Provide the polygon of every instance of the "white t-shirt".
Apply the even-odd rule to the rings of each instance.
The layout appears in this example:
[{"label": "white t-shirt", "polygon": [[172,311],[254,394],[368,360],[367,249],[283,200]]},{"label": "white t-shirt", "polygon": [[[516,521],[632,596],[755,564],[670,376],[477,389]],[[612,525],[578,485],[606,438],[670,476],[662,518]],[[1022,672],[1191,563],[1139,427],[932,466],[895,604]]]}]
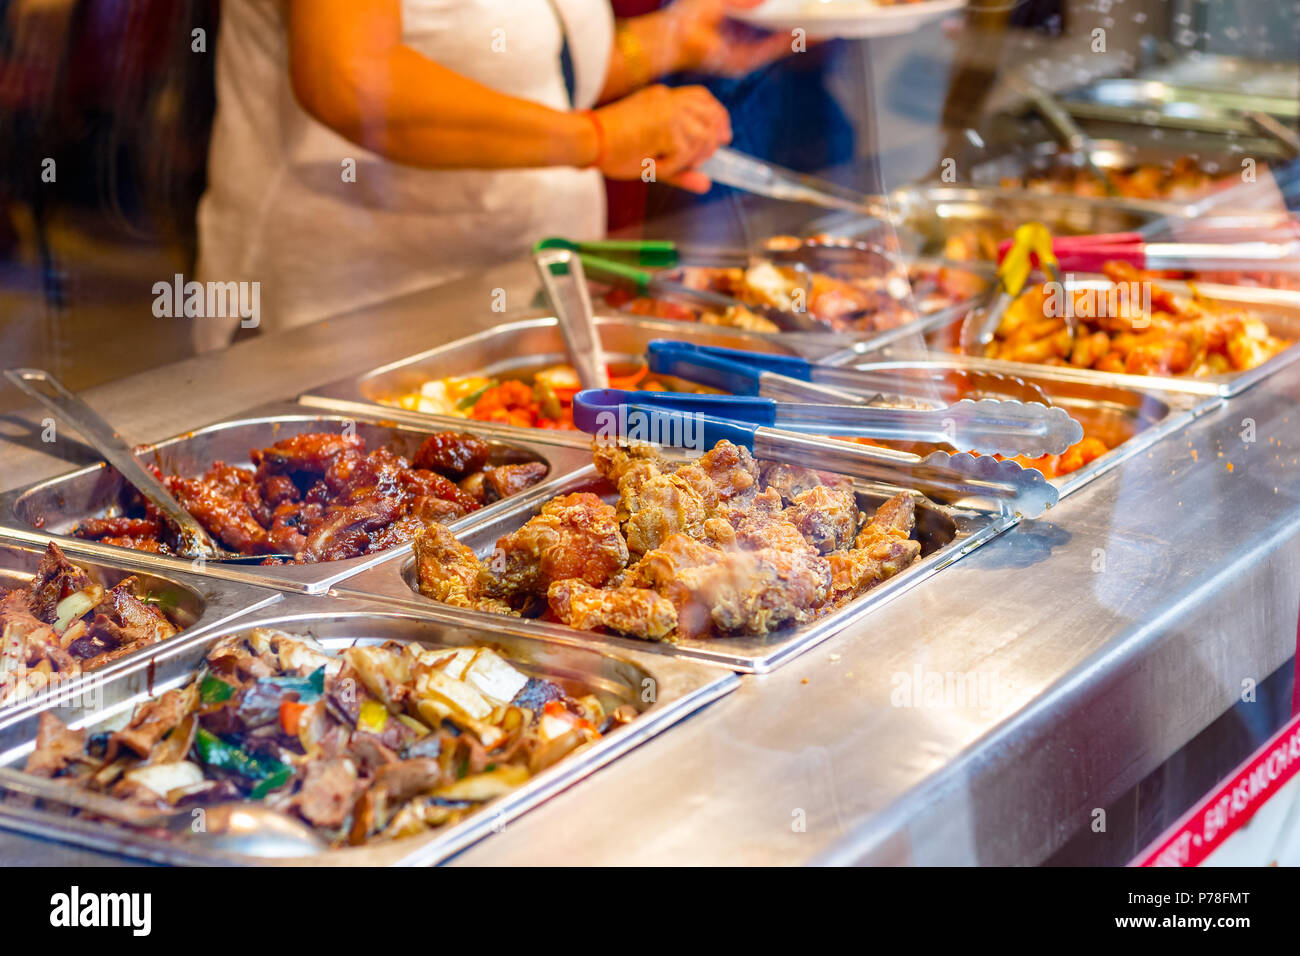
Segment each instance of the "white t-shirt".
[{"label": "white t-shirt", "polygon": [[[288,72],[286,7],[282,0],[227,0],[223,3],[216,70],[217,112],[210,148],[208,187],[198,207],[199,281],[259,281],[261,327],[267,332],[295,326],[438,283],[523,253],[546,234],[592,239],[603,232],[605,213],[602,182],[598,171],[563,168],[508,170],[425,170],[395,164],[347,140],[307,115],[294,100]],[[564,110],[570,108],[560,62],[565,21],[575,76],[574,108],[590,108],[602,87],[612,46],[613,18],[607,0],[402,0],[403,42],[439,64],[503,93]],[[199,349],[226,345],[238,320],[194,319]],[[344,160],[355,160],[355,182],[344,181]]]}]

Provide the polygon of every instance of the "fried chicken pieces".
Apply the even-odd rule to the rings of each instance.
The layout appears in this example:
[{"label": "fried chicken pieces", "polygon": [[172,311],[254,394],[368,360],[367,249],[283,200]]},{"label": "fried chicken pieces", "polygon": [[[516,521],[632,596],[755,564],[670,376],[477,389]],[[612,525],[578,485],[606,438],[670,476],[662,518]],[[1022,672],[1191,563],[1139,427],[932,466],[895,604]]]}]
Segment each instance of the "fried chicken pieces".
[{"label": "fried chicken pieces", "polygon": [[914,526],[914,498],[905,493],[888,500],[865,524],[850,479],[791,466],[756,462],[747,450],[724,440],[696,461],[676,467],[646,445],[627,449],[597,442],[592,455],[598,472],[618,491],[617,503],[609,504],[593,493],[582,492],[553,499],[519,529],[501,538],[486,565],[440,525],[431,525],[414,541],[421,594],[453,606],[531,616],[542,614],[579,629],[609,631],[641,638],[675,640],[739,634],[762,635],[808,621],[904,569],[919,557],[920,543],[910,539]]}]

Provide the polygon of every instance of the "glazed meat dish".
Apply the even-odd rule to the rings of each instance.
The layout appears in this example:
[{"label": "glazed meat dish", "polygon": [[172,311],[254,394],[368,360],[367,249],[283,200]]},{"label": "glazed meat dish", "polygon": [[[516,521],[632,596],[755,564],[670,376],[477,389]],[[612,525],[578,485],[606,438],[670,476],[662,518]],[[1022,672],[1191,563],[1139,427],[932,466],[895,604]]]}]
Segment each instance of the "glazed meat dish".
[{"label": "glazed meat dish", "polygon": [[127,577],[109,589],[92,579],[86,570],[70,562],[57,544],[49,543],[29,586],[7,590],[0,586],[0,625],[3,629],[3,646],[0,650],[0,705],[13,703],[38,693],[59,681],[74,678],[132,652],[174,636],[180,629],[154,604],[136,577]]},{"label": "glazed meat dish", "polygon": [[97,733],[70,729],[48,710],[41,715],[35,749],[26,760],[26,773],[61,779],[148,808],[199,806],[254,799],[305,820],[335,847],[409,837],[456,822],[637,715],[629,704],[608,713],[597,696],[573,697],[556,683],[527,675],[491,647],[426,647],[415,643],[354,646],[334,657],[310,637],[261,628],[217,641],[193,682],[141,704],[121,730]]},{"label": "glazed meat dish", "polygon": [[[1087,289],[1075,289],[1072,307],[1079,324],[1079,335],[1072,343],[1062,313],[1066,305],[1063,294],[1044,285],[1028,289],[1008,308],[985,354],[992,358],[1097,369],[1102,371],[1137,374],[1206,376],[1254,368],[1293,344],[1272,334],[1263,320],[1243,308],[1193,296],[1178,295],[1147,280],[1133,267],[1121,262],[1108,262],[1103,271],[1114,284],[1114,295],[1099,294]],[[1141,301],[1143,290],[1149,290],[1150,305]]]},{"label": "glazed meat dish", "polygon": [[593,448],[596,468],[618,494],[614,505],[591,492],[570,493],[547,502],[536,516],[500,540],[486,563],[442,526],[434,523],[414,542],[419,584],[423,595],[457,607],[546,618],[576,627],[665,641],[745,634],[762,635],[807,622],[857,596],[918,560],[921,544],[913,539],[915,499],[906,493],[890,498],[870,518],[859,512],[851,479],[793,466],[755,461],[747,450],[724,440],[696,461],[677,467],[642,445],[627,449],[597,443]]},{"label": "glazed meat dish", "polygon": [[[490,443],[471,435],[449,432],[426,437],[411,461],[383,447],[367,452],[365,440],[352,434],[302,433],[250,452],[252,470],[217,461],[199,478],[157,474],[168,489],[221,546],[244,555],[284,554],[297,564],[340,560],[387,549],[411,540],[428,521],[450,521],[537,483],[546,475],[547,466],[540,462],[490,466]],[[137,550],[171,554],[170,529],[150,504],[140,503],[121,516],[84,520],[73,532],[80,537]]]}]

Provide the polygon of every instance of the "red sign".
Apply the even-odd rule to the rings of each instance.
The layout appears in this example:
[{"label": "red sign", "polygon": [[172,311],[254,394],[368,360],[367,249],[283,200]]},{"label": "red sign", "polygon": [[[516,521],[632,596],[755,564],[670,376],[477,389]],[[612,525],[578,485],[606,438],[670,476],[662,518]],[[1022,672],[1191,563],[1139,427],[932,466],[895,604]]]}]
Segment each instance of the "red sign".
[{"label": "red sign", "polygon": [[1294,716],[1287,725],[1212,792],[1195,806],[1132,865],[1143,866],[1196,866],[1245,823],[1300,770],[1300,716]]}]

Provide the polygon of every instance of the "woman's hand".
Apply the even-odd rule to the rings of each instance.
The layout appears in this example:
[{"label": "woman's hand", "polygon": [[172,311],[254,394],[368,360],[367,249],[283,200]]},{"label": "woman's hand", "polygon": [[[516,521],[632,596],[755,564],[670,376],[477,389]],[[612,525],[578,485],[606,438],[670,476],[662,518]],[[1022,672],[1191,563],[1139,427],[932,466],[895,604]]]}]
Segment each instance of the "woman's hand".
[{"label": "woman's hand", "polygon": [[763,0],[677,0],[659,14],[664,18],[667,40],[677,46],[677,69],[698,71],[723,76],[742,76],[793,51],[791,37],[786,33],[758,34],[743,25],[727,23],[729,10],[754,8]]},{"label": "woman's hand", "polygon": [[694,192],[706,192],[711,184],[707,176],[695,169],[719,147],[730,142],[732,134],[728,112],[705,88],[696,86],[675,89],[655,84],[596,111],[596,116],[604,134],[604,150],[597,167],[611,179],[639,179],[665,181]]}]

